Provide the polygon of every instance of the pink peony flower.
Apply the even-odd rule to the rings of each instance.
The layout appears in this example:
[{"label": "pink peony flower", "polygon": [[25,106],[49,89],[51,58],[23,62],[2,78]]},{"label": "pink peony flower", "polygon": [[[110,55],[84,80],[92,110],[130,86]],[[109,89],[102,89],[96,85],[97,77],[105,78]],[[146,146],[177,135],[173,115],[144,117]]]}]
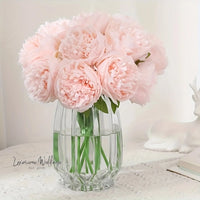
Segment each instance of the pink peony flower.
[{"label": "pink peony flower", "polygon": [[37,59],[38,55],[37,55],[36,51],[39,47],[40,45],[40,41],[41,37],[37,34],[31,37],[27,40],[25,42],[23,45],[23,47],[20,52],[19,55],[19,62],[22,66],[24,68],[28,67],[33,61]]},{"label": "pink peony flower", "polygon": [[103,93],[114,100],[124,101],[129,99],[132,97],[137,85],[135,84],[137,83],[138,69],[131,57],[125,56],[124,55],[120,53],[112,52],[112,54],[106,55],[103,59],[103,60],[98,67],[98,73],[99,73],[103,89]]},{"label": "pink peony flower", "polygon": [[34,61],[36,61],[46,59],[57,56],[58,49],[60,44],[61,40],[65,37],[68,26],[69,21],[67,20],[60,20],[53,22],[42,25],[40,27],[36,34],[24,42],[23,47],[20,52],[19,59],[19,63],[25,68],[32,65]]},{"label": "pink peony flower", "polygon": [[20,52],[19,61],[23,68],[25,86],[28,92],[30,97],[35,100],[43,102],[47,102],[55,100],[54,89],[54,81],[57,74],[58,69],[58,65],[61,60],[55,58],[57,52],[60,44],[61,36],[67,25],[67,20],[59,21],[49,23],[45,23],[47,24],[41,26],[36,34],[25,42],[21,51]]},{"label": "pink peony flower", "polygon": [[[58,68],[57,68],[55,63],[56,62],[51,59],[51,63],[50,65],[48,60],[39,60],[34,62],[33,65],[28,68],[23,69],[24,77],[24,83],[28,93],[31,99],[42,102],[48,102],[53,101],[55,100],[54,89],[54,82],[57,72]],[[51,66],[54,62],[53,70],[51,67],[49,69],[49,65]],[[49,70],[52,69],[51,71]]]},{"label": "pink peony flower", "polygon": [[167,60],[165,52],[165,50],[162,45],[160,41],[156,38],[152,36],[149,39],[149,40],[151,43],[151,47],[149,52],[151,53],[150,58],[149,56],[148,60],[154,63],[156,72],[158,73],[156,74],[162,74],[168,63]]},{"label": "pink peony flower", "polygon": [[25,86],[31,98],[39,101],[46,102],[52,101],[57,97],[63,105],[69,108],[76,109],[81,112],[85,111],[97,101],[101,94],[101,92],[114,100],[124,101],[129,99],[133,102],[143,105],[149,100],[149,92],[155,81],[157,75],[162,73],[166,66],[167,62],[164,49],[157,39],[149,35],[138,25],[130,18],[119,15],[110,16],[106,14],[96,13],[92,14],[83,14],[73,18],[71,21],[65,19],[41,25],[36,34],[25,42],[19,56],[19,61],[22,66],[25,80]]},{"label": "pink peony flower", "polygon": [[60,41],[66,36],[66,32],[68,29],[70,21],[66,19],[60,19],[56,21],[55,21],[48,23],[50,22],[47,22],[43,25],[41,25],[37,32],[40,35],[44,37],[53,37]]},{"label": "pink peony flower", "polygon": [[80,112],[83,112],[90,108],[99,98],[101,94],[102,90],[100,80],[98,76],[95,71],[86,64],[84,62],[74,61],[69,61],[65,59],[61,62],[60,69],[58,73],[55,85],[55,89],[56,95],[57,97],[64,106],[71,109],[76,109]]},{"label": "pink peony flower", "polygon": [[111,17],[110,15],[103,13],[91,13],[89,14],[82,14],[75,17],[73,19],[71,23],[74,27],[74,25],[77,26],[93,27],[102,34],[104,35],[105,33],[106,28]]},{"label": "pink peony flower", "polygon": [[96,61],[97,58],[101,56],[104,52],[105,47],[104,43],[104,39],[102,35],[94,29],[91,27],[75,26],[77,27],[72,27],[67,33],[66,37],[62,42],[59,48],[59,52],[61,53],[62,57],[62,58],[66,58],[72,60],[82,59],[85,62],[90,65],[93,65]]},{"label": "pink peony flower", "polygon": [[147,35],[141,27],[140,27],[133,21],[130,18],[119,15],[117,15],[112,17],[107,26],[105,33],[106,41],[108,45],[108,49],[111,48],[111,50],[121,50],[128,55],[132,57],[135,61],[139,58],[148,53],[150,48],[150,44]]},{"label": "pink peony flower", "polygon": [[147,62],[140,63],[138,67],[139,72],[137,84],[137,87],[134,94],[130,100],[132,103],[136,103],[142,105],[143,105],[149,101],[150,96],[150,92],[152,87],[155,82],[156,78],[155,65],[151,62],[145,61]]},{"label": "pink peony flower", "polygon": [[58,49],[59,43],[56,39],[53,39],[49,37],[42,37],[41,35],[37,34],[27,40],[24,44],[23,47],[20,52],[19,59],[19,63],[23,66],[21,67],[26,68],[33,65],[34,62],[36,62],[52,58],[53,56],[54,58]]}]

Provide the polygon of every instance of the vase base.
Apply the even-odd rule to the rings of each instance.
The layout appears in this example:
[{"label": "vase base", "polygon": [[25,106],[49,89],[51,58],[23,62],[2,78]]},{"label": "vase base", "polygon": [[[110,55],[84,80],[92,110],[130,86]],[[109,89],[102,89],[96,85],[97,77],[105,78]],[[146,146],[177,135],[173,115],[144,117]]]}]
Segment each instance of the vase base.
[{"label": "vase base", "polygon": [[63,179],[60,179],[61,184],[65,187],[75,191],[99,191],[108,189],[114,185],[114,183],[113,179],[109,178],[103,179],[105,180],[98,181],[92,180],[94,181],[90,181],[83,183],[80,182],[80,179],[75,179],[69,183],[69,179],[61,178]]}]

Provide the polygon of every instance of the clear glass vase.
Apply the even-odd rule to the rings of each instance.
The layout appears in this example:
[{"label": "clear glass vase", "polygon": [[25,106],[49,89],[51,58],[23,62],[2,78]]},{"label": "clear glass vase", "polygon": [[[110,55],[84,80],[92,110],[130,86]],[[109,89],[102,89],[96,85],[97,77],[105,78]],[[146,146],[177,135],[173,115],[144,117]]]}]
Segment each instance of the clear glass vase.
[{"label": "clear glass vase", "polygon": [[74,110],[68,109],[62,106],[62,104],[58,101],[54,122],[53,148],[54,166],[57,171],[60,175],[64,184],[73,190],[89,191],[94,190],[102,190],[111,187],[113,184],[113,179],[120,169],[122,161],[122,136],[121,131],[120,118],[118,110],[114,113],[113,113],[110,102],[107,98],[106,102],[108,109],[108,113],[102,112],[94,107],[94,106],[85,112],[81,113]]}]

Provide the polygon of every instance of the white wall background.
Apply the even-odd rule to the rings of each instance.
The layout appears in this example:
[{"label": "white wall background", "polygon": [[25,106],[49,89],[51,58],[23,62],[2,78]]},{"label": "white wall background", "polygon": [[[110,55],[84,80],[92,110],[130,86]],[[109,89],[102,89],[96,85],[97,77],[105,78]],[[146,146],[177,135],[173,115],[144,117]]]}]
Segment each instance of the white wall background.
[{"label": "white wall background", "polygon": [[118,12],[135,17],[146,29],[157,35],[163,42],[166,48],[169,61],[168,67],[164,75],[160,77],[158,83],[154,88],[152,92],[151,102],[144,107],[132,104],[128,102],[123,103],[120,108],[124,135],[125,140],[130,141],[136,138],[145,138],[146,131],[151,123],[157,119],[164,118],[181,121],[188,121],[194,119],[193,113],[193,103],[191,99],[192,92],[188,85],[198,75],[200,66],[200,61],[199,57],[200,53],[200,27],[200,1],[196,0],[100,0],[45,0],[41,1],[37,0],[0,0],[0,148],[27,142],[34,142],[50,140],[52,136],[52,127],[55,107],[55,103],[47,104],[43,104],[32,102],[28,97],[24,88],[20,66],[18,64],[18,54],[23,42],[28,36],[33,35],[40,24],[46,21],[51,21],[61,17],[71,18],[71,16],[76,15],[81,12],[94,11],[102,11],[112,13]]}]

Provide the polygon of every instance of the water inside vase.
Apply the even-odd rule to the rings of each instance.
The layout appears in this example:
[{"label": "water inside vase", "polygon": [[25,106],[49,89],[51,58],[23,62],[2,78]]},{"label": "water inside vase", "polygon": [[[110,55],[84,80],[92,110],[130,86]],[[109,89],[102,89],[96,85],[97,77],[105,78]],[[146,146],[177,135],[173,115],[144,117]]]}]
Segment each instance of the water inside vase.
[{"label": "water inside vase", "polygon": [[113,184],[112,178],[116,175],[119,170],[121,166],[122,158],[122,140],[120,131],[110,132],[106,132],[100,136],[94,136],[96,135],[89,136],[85,135],[75,136],[65,134],[65,132],[54,131],[54,160],[55,162],[54,166],[61,176],[63,178],[64,184],[69,185],[70,188],[76,190],[100,190],[107,187],[109,187]]}]

